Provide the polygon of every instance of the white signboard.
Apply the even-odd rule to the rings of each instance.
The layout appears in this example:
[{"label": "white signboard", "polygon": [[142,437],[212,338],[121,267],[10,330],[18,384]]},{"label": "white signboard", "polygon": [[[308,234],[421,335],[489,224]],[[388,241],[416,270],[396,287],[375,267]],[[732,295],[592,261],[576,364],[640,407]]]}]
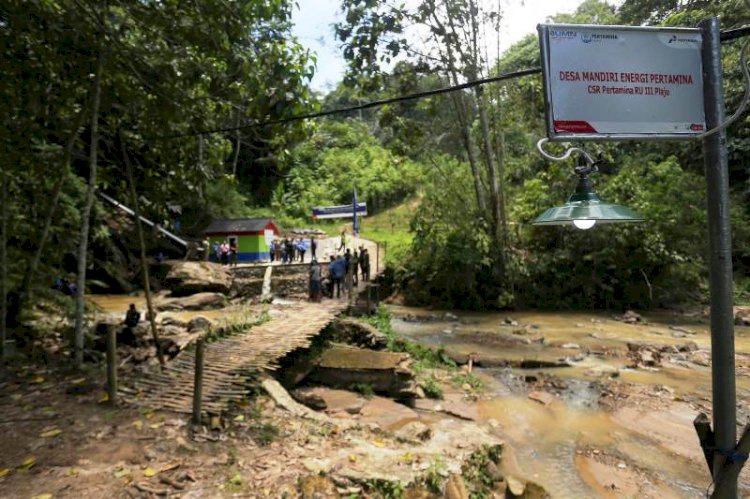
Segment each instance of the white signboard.
[{"label": "white signboard", "polygon": [[702,37],[699,29],[574,25],[548,25],[538,25],[545,87],[548,137],[552,140],[674,138],[684,138],[705,132],[705,126],[701,52]]}]

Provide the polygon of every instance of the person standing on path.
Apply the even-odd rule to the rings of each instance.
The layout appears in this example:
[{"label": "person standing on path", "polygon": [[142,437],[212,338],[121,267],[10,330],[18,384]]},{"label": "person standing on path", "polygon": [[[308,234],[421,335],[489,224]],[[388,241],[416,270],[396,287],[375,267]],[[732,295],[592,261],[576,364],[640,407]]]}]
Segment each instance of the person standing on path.
[{"label": "person standing on path", "polygon": [[360,266],[359,265],[360,258],[358,252],[355,250],[349,262],[350,267],[351,271],[353,286],[357,287],[359,282],[358,275]]},{"label": "person standing on path", "polygon": [[346,244],[347,238],[346,229],[343,229],[341,233],[340,245],[337,251],[341,251],[345,249],[346,248]]},{"label": "person standing on path", "polygon": [[369,281],[370,265],[370,258],[368,250],[365,248],[363,248],[360,254],[360,266],[362,274],[362,280],[366,282]]},{"label": "person standing on path", "polygon": [[311,257],[312,259],[316,259],[317,242],[314,236],[310,238],[310,243]]},{"label": "person standing on path", "polygon": [[237,239],[232,239],[230,245],[229,249],[230,261],[230,265],[235,267],[237,266],[239,247]]},{"label": "person standing on path", "polygon": [[331,262],[329,265],[329,269],[333,284],[333,288],[335,288],[336,292],[336,297],[340,299],[341,291],[341,284],[343,280],[346,275],[346,262],[343,256],[339,255],[334,261],[334,256],[331,256]]},{"label": "person standing on path", "polygon": [[310,294],[310,301],[315,302],[320,302],[322,297],[321,295],[322,289],[321,285],[322,279],[322,275],[321,268],[316,259],[312,259],[309,271],[309,276],[310,280],[309,284]]}]

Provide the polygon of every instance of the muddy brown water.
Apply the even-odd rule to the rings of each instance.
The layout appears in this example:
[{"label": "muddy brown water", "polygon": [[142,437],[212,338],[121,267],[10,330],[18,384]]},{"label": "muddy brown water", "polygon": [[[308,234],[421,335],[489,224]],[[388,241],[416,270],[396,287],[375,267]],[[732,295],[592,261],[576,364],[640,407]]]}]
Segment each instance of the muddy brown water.
[{"label": "muddy brown water", "polygon": [[[113,295],[102,294],[98,295],[87,295],[86,299],[94,303],[102,312],[107,313],[116,314],[120,313],[124,316],[130,304],[135,304],[136,308],[142,312],[142,317],[145,317],[146,301],[144,295]],[[169,311],[159,312],[159,317],[170,317],[186,323],[197,316],[202,316],[220,322],[241,319],[247,314],[247,309],[239,306],[232,306],[221,309],[188,311]]]},{"label": "muddy brown water", "polygon": [[[664,312],[645,314],[646,324],[627,324],[613,319],[611,314],[597,312],[449,313],[397,306],[391,306],[392,324],[397,333],[427,345],[444,347],[454,358],[473,354],[496,365],[504,360],[515,366],[521,360],[555,361],[578,358],[569,367],[537,369],[495,368],[477,370],[487,380],[484,400],[478,402],[481,418],[493,425],[509,446],[506,470],[540,483],[555,497],[568,498],[599,497],[704,497],[710,478],[692,424],[700,406],[710,409],[711,372],[709,367],[696,365],[688,367],[671,364],[651,370],[628,368],[627,342],[640,342],[655,345],[681,345],[692,340],[703,350],[710,350],[709,328],[705,319],[681,316]],[[609,381],[600,372],[619,368],[618,384],[640,394],[653,394],[652,403],[624,402],[614,410],[601,408],[598,402],[601,388]],[[561,378],[567,386],[549,405],[543,405],[528,398],[524,376],[548,374]],[[738,374],[737,382],[740,419],[750,408],[750,381],[746,375]],[[736,327],[737,357],[746,359],[750,351],[750,327]],[[746,468],[740,481],[741,497],[750,497],[750,475]],[[531,342],[492,341],[493,334],[506,339],[515,331],[517,336],[528,335]],[[580,355],[587,351],[598,353],[594,355]],[[544,343],[532,340],[544,336]]]}]

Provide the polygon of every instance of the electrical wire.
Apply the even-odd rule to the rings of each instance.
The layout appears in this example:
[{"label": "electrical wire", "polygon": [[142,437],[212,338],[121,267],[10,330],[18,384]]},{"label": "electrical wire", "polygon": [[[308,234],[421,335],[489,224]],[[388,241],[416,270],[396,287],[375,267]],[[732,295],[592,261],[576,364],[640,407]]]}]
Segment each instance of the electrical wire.
[{"label": "electrical wire", "polygon": [[747,54],[750,47],[750,39],[745,41],[745,42],[741,50],[740,63],[745,85],[745,91],[743,97],[734,113],[722,123],[718,126],[701,134],[694,136],[695,139],[702,139],[715,134],[723,130],[736,121],[745,111],[750,101],[750,71],[747,64]]},{"label": "electrical wire", "polygon": [[346,113],[377,107],[393,103],[400,102],[453,92],[486,84],[541,73],[541,68],[530,68],[513,72],[471,81],[461,84],[447,87],[368,102],[360,105],[306,114],[236,126],[203,130],[193,132],[149,137],[151,139],[168,139],[181,138],[190,136],[229,132],[251,128],[273,125]]}]

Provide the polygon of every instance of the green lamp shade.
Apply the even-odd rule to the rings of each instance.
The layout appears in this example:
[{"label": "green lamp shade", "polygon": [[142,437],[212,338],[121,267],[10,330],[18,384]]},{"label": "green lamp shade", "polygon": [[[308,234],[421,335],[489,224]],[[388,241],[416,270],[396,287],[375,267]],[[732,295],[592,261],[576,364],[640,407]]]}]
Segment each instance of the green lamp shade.
[{"label": "green lamp shade", "polygon": [[[532,225],[568,225],[575,224],[578,228],[587,229],[595,224],[604,223],[643,222],[645,219],[629,208],[621,205],[605,203],[601,202],[596,194],[592,192],[575,192],[564,205],[548,209],[532,221]],[[580,221],[591,221],[583,225]]]}]

